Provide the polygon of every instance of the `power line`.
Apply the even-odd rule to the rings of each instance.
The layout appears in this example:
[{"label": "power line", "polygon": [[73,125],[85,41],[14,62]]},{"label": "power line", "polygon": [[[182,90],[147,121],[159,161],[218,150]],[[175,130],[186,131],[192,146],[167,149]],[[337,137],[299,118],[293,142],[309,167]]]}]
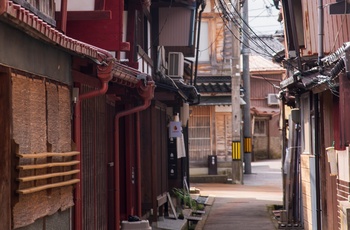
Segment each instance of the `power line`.
[{"label": "power line", "polygon": [[[249,26],[245,20],[244,21],[241,15],[233,5],[232,2],[232,0],[230,0],[230,2],[237,15],[238,15],[244,24],[246,24],[248,29],[260,40],[263,44],[279,57],[281,58],[274,49],[270,47],[267,43],[258,36],[253,29]],[[300,70],[287,60],[284,57],[283,60],[287,63],[293,68],[300,71]],[[264,50],[269,53],[266,49],[260,46],[259,47],[263,50]],[[272,58],[274,56],[270,54]],[[244,31],[242,32],[249,33],[245,31]],[[250,38],[252,37],[250,36],[249,36]]]}]

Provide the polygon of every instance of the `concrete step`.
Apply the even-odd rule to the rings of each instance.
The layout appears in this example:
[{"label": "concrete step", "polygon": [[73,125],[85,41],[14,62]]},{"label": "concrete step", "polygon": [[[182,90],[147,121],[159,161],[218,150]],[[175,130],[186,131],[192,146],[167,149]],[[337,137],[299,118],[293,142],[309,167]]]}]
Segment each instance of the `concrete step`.
[{"label": "concrete step", "polygon": [[227,183],[228,179],[228,176],[226,175],[191,175],[189,179],[190,179],[190,183]]}]

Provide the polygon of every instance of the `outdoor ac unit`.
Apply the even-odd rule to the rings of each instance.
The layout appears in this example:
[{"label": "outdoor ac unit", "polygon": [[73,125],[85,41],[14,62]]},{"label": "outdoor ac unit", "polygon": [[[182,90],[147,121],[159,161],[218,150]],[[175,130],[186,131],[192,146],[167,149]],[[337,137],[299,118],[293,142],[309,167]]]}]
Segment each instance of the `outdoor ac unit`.
[{"label": "outdoor ac unit", "polygon": [[168,76],[172,78],[178,79],[183,77],[184,69],[184,57],[182,53],[180,52],[169,52],[168,57]]},{"label": "outdoor ac unit", "polygon": [[268,94],[267,101],[268,105],[278,105],[279,103],[278,99],[277,94]]}]

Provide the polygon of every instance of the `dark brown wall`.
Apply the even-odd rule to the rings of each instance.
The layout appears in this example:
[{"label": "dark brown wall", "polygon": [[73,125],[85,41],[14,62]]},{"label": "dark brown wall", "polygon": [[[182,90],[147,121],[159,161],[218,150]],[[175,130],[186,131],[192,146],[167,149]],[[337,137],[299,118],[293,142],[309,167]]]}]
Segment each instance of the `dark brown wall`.
[{"label": "dark brown wall", "polygon": [[[82,169],[82,191],[83,195],[82,199],[83,203],[83,221],[84,229],[107,229],[107,194],[108,196],[107,189],[107,141],[106,102],[105,95],[81,101],[82,103],[82,111],[81,115],[82,119],[82,146],[81,151],[82,157],[82,161],[81,165]],[[95,88],[85,85],[81,86],[81,93],[85,93],[95,89]]]},{"label": "dark brown wall", "polygon": [[143,212],[147,211],[151,208],[157,208],[157,196],[158,196],[168,191],[167,152],[167,132],[166,109],[165,105],[158,103],[152,103],[151,107],[145,111],[142,112],[140,116],[141,124],[141,164],[142,176],[141,180],[142,192],[142,206]]},{"label": "dark brown wall", "polygon": [[2,137],[0,139],[0,207],[1,213],[0,218],[0,222],[3,229],[11,229],[11,174],[10,170],[11,162],[11,155],[10,157],[11,149],[10,124],[11,124],[11,102],[10,98],[11,92],[11,80],[9,74],[5,72],[2,72],[1,65],[0,68],[0,127],[0,132]]},{"label": "dark brown wall", "polygon": [[332,145],[334,138],[333,132],[330,131],[334,129],[333,119],[334,121],[333,112],[333,96],[330,91],[325,91],[327,92],[322,93],[320,99],[321,111],[322,123],[320,127],[322,128],[321,133],[322,135],[321,140],[323,140],[321,148],[322,152],[320,156],[320,162],[321,184],[325,186],[321,186],[321,198],[322,220],[322,229],[327,230],[338,229],[338,223],[337,200],[337,180],[336,176],[330,176],[330,165],[324,149]]},{"label": "dark brown wall", "polygon": [[340,148],[343,149],[350,144],[350,121],[348,117],[350,113],[350,105],[349,101],[350,93],[350,81],[347,77],[343,76],[339,76],[339,90],[340,88],[339,97],[339,105],[340,119],[337,121],[340,122],[339,128],[340,138]]}]

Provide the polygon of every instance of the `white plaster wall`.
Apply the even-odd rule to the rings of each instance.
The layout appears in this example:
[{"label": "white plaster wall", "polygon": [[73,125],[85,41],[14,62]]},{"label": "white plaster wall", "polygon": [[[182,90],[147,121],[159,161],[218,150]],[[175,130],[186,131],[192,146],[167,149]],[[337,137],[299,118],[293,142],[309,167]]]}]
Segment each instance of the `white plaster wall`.
[{"label": "white plaster wall", "polygon": [[[95,6],[94,7],[95,1],[96,0],[68,0],[68,7],[67,5],[68,11],[90,11],[94,10]],[[60,11],[61,5],[61,0],[55,0],[56,11]]]}]

